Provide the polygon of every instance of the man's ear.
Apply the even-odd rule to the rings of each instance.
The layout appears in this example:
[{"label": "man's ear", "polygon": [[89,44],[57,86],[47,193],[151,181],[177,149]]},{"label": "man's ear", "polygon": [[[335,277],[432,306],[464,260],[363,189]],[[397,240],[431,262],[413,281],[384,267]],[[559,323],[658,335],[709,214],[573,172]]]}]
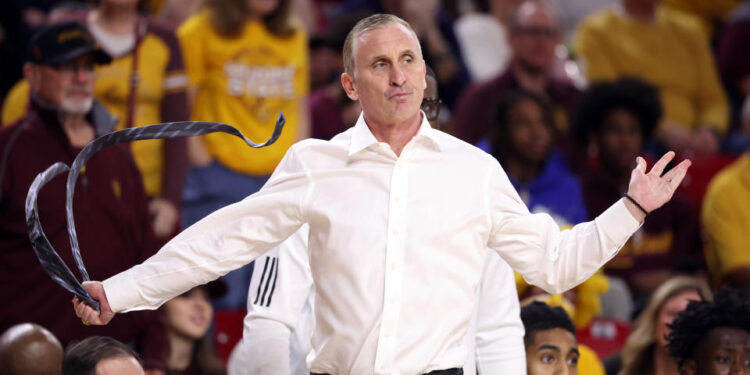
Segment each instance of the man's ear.
[{"label": "man's ear", "polygon": [[358,100],[358,95],[354,81],[354,76],[348,73],[343,73],[341,76],[341,83],[347,95],[351,100],[356,101]]},{"label": "man's ear", "polygon": [[679,368],[679,371],[680,375],[695,375],[696,373],[697,364],[696,364],[695,360],[691,359],[686,359],[683,363]]},{"label": "man's ear", "polygon": [[32,92],[37,92],[39,88],[40,77],[39,76],[40,72],[38,67],[28,62],[25,62],[22,68],[22,71],[25,78],[29,84],[30,90]]}]

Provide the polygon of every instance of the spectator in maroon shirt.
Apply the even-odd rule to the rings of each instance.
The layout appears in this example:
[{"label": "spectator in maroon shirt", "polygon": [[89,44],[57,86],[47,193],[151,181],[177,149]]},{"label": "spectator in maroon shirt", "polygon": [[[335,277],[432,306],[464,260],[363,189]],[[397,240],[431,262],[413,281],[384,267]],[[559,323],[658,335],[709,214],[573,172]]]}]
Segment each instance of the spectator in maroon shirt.
[{"label": "spectator in maroon shirt", "polygon": [[[23,119],[0,130],[0,300],[4,301],[0,313],[0,331],[22,322],[36,323],[50,330],[64,345],[94,335],[106,335],[135,345],[142,354],[147,368],[163,370],[166,339],[163,325],[154,311],[139,312],[113,326],[101,327],[84,326],[70,310],[72,295],[58,285],[46,274],[31,248],[24,211],[26,194],[35,176],[56,162],[71,164],[82,148],[96,137],[112,131],[116,121],[93,98],[94,64],[108,62],[110,57],[96,47],[86,29],[74,22],[43,27],[32,40],[28,62],[24,65],[24,74],[30,83],[31,101],[28,113]],[[83,259],[92,278],[108,277],[143,261],[156,252],[141,177],[126,145],[118,145],[103,149],[88,162],[79,180],[73,202],[78,238]],[[41,222],[50,242],[70,269],[76,269],[69,242],[64,206],[66,189],[64,176],[59,176],[48,183],[39,193],[38,205]]]},{"label": "spectator in maroon shirt", "polygon": [[485,82],[470,85],[462,94],[455,111],[455,136],[475,145],[484,137],[492,125],[492,112],[501,97],[509,91],[521,89],[534,92],[547,98],[553,106],[554,116],[559,129],[565,130],[570,122],[579,92],[570,80],[555,77],[552,68],[555,58],[555,49],[561,42],[561,35],[558,21],[552,10],[542,2],[527,1],[517,8],[509,22],[509,40],[513,56],[508,68],[496,78]]},{"label": "spectator in maroon shirt", "polygon": [[[633,78],[624,78],[614,82],[604,82],[592,85],[583,95],[574,130],[582,148],[595,150],[597,162],[583,176],[584,201],[591,217],[596,217],[622,196],[627,189],[634,159],[643,151],[643,145],[649,141],[662,113],[658,91],[652,86]],[[697,219],[688,204],[677,195],[670,202],[651,214],[641,229],[634,234],[615,258],[605,265],[604,270],[608,275],[621,278],[627,283],[636,299],[636,305],[642,301],[663,282],[679,272],[694,271],[703,267]]]}]

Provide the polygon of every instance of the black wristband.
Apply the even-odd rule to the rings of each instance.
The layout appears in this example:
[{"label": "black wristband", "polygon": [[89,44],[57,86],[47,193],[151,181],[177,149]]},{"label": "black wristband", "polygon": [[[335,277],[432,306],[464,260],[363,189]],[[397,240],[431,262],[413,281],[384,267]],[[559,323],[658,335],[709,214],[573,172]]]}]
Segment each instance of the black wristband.
[{"label": "black wristband", "polygon": [[648,211],[642,206],[633,198],[628,194],[626,193],[622,195],[633,203],[636,207],[640,209],[646,216],[648,216],[650,212]]}]

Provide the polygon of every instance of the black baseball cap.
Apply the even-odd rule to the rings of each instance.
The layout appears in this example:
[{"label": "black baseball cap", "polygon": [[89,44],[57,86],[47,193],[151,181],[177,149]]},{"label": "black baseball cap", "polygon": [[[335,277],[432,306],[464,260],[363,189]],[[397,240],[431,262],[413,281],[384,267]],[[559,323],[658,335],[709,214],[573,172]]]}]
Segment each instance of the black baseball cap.
[{"label": "black baseball cap", "polygon": [[94,59],[97,64],[108,64],[112,59],[110,55],[101,49],[86,28],[78,23],[74,22],[66,22],[57,24],[44,26],[35,33],[30,42],[28,52],[28,61],[33,63],[46,65],[63,63],[74,59],[84,54],[91,53]]}]

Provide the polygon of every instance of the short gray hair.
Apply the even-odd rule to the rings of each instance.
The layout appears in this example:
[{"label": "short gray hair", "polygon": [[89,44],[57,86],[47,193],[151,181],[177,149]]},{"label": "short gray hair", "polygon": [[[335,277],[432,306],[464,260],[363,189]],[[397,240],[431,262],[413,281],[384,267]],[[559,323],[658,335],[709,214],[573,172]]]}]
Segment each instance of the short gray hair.
[{"label": "short gray hair", "polygon": [[[400,24],[407,28],[414,36],[418,42],[418,39],[414,30],[406,21],[394,15],[388,14],[375,14],[357,22],[356,24],[348,34],[345,40],[343,48],[343,59],[345,72],[353,75],[355,71],[355,61],[353,48],[355,39],[365,32],[372,30],[382,28],[394,24]],[[421,52],[421,44],[420,46],[420,54]]]}]

